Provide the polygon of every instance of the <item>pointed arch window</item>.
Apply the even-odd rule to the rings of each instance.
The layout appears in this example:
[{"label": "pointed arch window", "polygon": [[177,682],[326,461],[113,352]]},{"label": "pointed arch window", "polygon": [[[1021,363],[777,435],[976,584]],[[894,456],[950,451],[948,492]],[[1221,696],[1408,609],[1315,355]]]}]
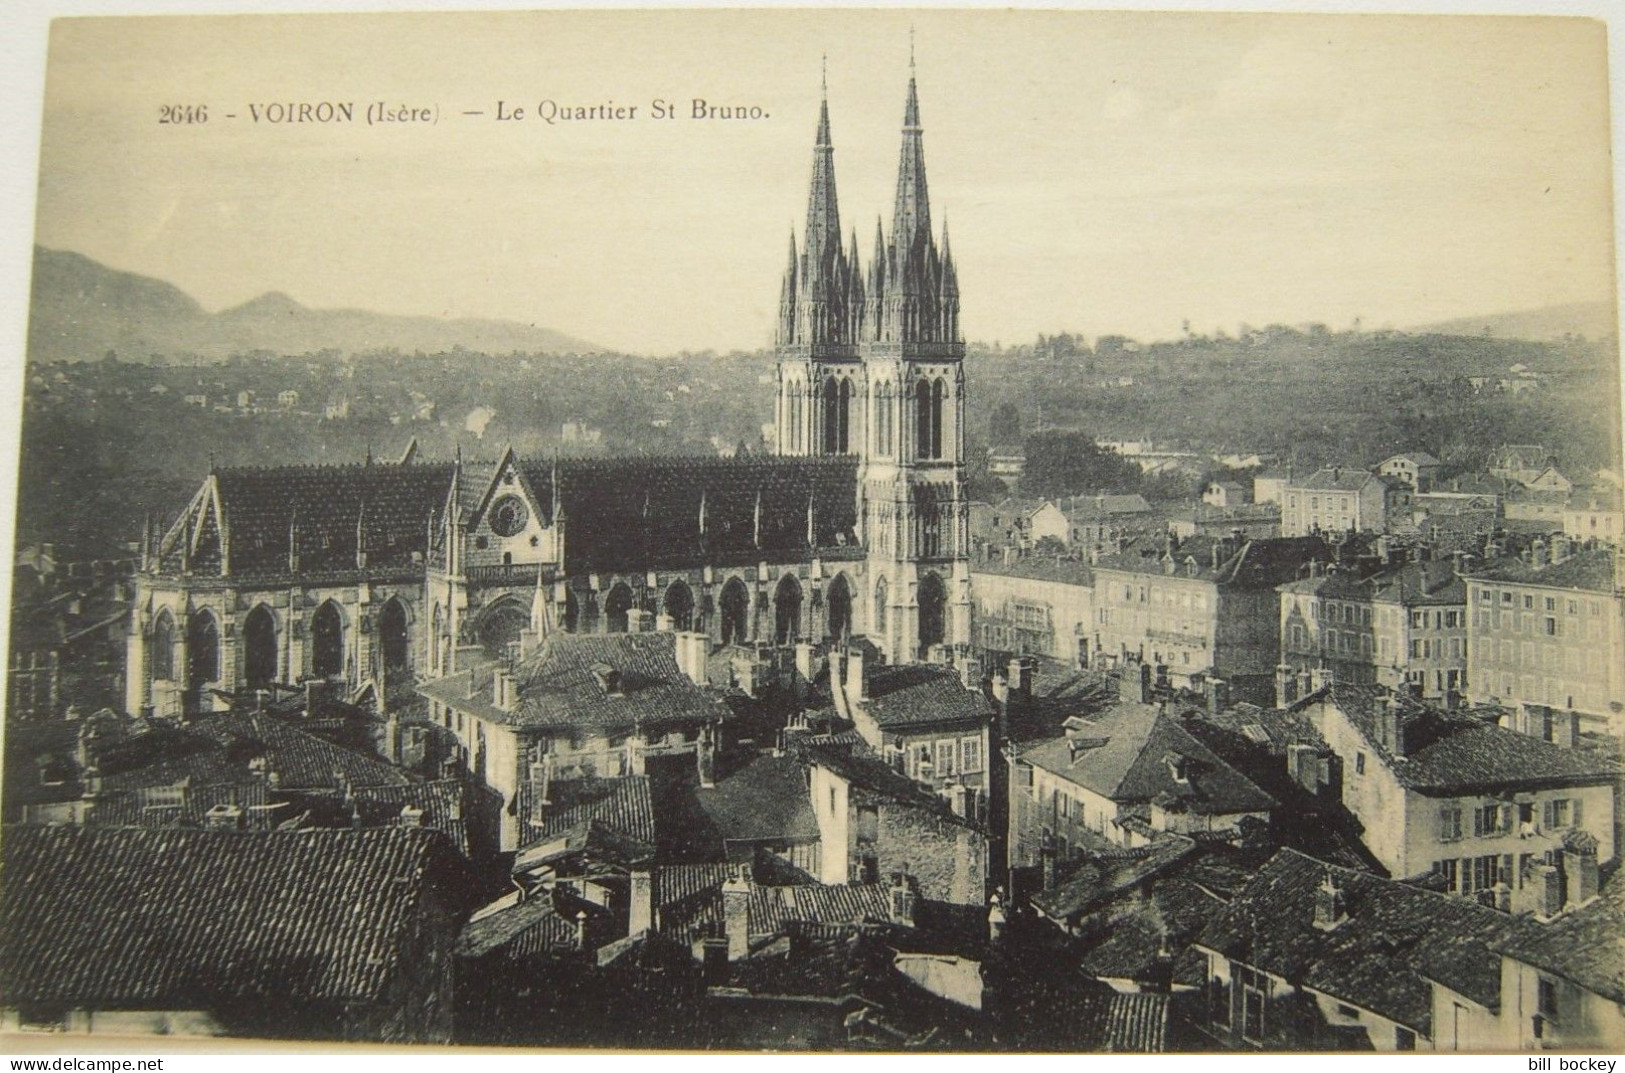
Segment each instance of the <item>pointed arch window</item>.
[{"label": "pointed arch window", "polygon": [[882,381],[878,386],[875,397],[875,450],[879,456],[888,456],[893,452],[893,393],[890,381]]},{"label": "pointed arch window", "polygon": [[823,454],[843,454],[849,451],[852,386],[849,378],[831,378],[825,381],[823,392]]},{"label": "pointed arch window", "polygon": [[188,640],[189,680],[192,685],[220,681],[219,630],[213,614],[206,610],[194,615],[191,621]]},{"label": "pointed arch window", "polygon": [[155,680],[174,680],[174,670],[175,624],[167,609],[160,612],[153,629],[151,646],[152,676]]},{"label": "pointed arch window", "polygon": [[874,602],[873,629],[875,633],[881,634],[887,629],[888,601],[888,586],[885,578],[881,578],[876,581],[874,589]]},{"label": "pointed arch window", "polygon": [[916,437],[916,456],[927,461],[942,458],[942,433],[943,411],[946,395],[946,386],[941,379],[922,379],[917,383],[915,395]]},{"label": "pointed arch window", "polygon": [[272,613],[265,605],[259,604],[251,611],[245,621],[243,631],[245,678],[250,687],[261,687],[275,680],[278,669],[278,651],[275,621]]}]

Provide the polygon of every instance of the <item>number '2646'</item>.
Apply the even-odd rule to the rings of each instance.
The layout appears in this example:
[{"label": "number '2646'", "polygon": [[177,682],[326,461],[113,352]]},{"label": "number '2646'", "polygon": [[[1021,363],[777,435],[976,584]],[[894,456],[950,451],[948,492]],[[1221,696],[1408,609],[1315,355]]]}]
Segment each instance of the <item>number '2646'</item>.
[{"label": "number '2646'", "polygon": [[163,124],[202,124],[208,122],[208,107],[205,103],[196,105],[160,105],[158,123]]}]

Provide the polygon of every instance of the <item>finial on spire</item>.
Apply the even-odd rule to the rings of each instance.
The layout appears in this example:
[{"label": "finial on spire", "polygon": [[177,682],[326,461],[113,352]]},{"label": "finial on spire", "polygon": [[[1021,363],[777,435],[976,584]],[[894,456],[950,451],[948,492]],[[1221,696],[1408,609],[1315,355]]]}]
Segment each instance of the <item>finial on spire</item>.
[{"label": "finial on spire", "polygon": [[911,24],[909,31],[909,65],[911,72],[915,69],[915,27]]},{"label": "finial on spire", "polygon": [[827,53],[821,56],[821,91],[827,98]]}]

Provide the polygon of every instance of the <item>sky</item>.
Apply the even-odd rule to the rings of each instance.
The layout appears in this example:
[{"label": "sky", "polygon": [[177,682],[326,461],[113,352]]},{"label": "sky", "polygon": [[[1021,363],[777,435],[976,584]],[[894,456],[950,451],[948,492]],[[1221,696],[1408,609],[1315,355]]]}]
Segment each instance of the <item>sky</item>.
[{"label": "sky", "polygon": [[[789,230],[802,231],[822,71],[826,69],[841,217],[868,259],[877,217],[890,215],[912,32],[934,221],[951,226],[967,339],[1013,343],[1060,331],[1156,338],[1277,322],[1382,327],[1613,298],[1612,221],[1605,34],[1601,22],[1558,18],[755,10],[63,19],[53,25],[47,71],[36,241],[174,283],[214,311],[278,290],[309,306],[521,320],[632,353],[769,346]],[[250,104],[354,101],[357,123],[276,125],[251,121]],[[638,106],[632,120],[538,122],[539,103]],[[371,101],[437,109],[438,123],[367,126],[362,113]],[[759,120],[690,119],[693,98],[761,109]],[[162,106],[207,104],[207,124],[159,124]],[[675,102],[678,119],[652,118],[653,100]],[[526,118],[498,122],[497,101]]]}]

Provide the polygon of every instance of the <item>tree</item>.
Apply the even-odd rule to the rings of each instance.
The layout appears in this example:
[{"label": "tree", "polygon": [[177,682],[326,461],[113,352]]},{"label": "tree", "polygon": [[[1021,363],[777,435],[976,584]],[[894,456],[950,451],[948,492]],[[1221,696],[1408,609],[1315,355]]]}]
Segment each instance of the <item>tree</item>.
[{"label": "tree", "polygon": [[1139,487],[1142,476],[1138,467],[1113,453],[1102,450],[1087,433],[1054,430],[1035,433],[1027,437],[1025,449],[1026,464],[1021,483],[1023,494],[1040,498],[1051,498],[1104,490],[1133,490]]},{"label": "tree", "polygon": [[1003,402],[994,411],[990,419],[989,440],[996,446],[1019,443],[1021,439],[1022,422],[1019,409],[1013,402]]}]

